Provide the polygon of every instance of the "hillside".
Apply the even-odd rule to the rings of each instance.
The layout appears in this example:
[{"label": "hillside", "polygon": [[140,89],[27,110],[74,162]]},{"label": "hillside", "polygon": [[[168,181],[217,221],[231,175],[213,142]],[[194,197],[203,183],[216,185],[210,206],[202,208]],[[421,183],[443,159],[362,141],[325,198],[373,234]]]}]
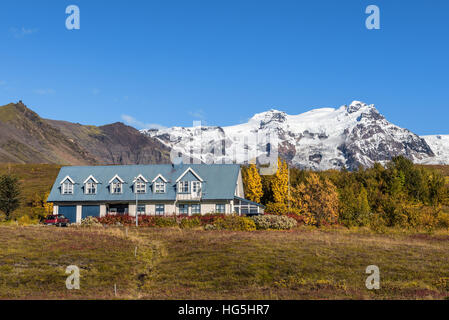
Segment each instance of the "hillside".
[{"label": "hillside", "polygon": [[37,114],[28,108],[21,102],[14,104],[9,104],[0,108],[0,162],[25,163],[45,163],[76,164],[82,165],[95,163],[96,159],[89,154],[75,141],[71,140],[67,137],[58,129],[50,125]]},{"label": "hillside", "polygon": [[139,164],[162,163],[168,163],[169,155],[169,149],[161,143],[155,139],[149,138],[143,135],[137,130],[120,122],[99,127],[93,126],[87,126],[64,121],[46,120],[51,126],[58,129],[67,137],[71,140],[76,141],[81,147],[84,150],[95,159],[97,164]]},{"label": "hillside", "polygon": [[[19,217],[25,214],[32,215],[32,203],[37,199],[42,198],[43,201],[47,192],[49,193],[53,185],[61,167],[61,165],[53,164],[0,164],[0,175],[9,174],[16,176],[19,180],[21,187],[21,206],[13,213],[13,217]],[[4,216],[0,211],[0,222]]]},{"label": "hillside", "polygon": [[68,122],[42,119],[39,115],[28,108],[21,102],[14,104],[9,104],[0,108],[0,162],[7,163],[45,163],[79,165],[112,164],[131,164],[164,163],[168,162],[169,156],[169,149],[155,139],[141,135],[139,131],[121,123],[117,123],[100,127],[76,124]]}]

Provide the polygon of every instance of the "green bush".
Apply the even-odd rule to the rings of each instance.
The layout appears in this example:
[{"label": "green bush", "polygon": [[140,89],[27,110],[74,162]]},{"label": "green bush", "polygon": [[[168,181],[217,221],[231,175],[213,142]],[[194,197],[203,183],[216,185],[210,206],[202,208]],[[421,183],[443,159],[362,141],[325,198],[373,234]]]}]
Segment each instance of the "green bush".
[{"label": "green bush", "polygon": [[371,215],[370,216],[369,225],[370,229],[374,231],[379,233],[383,233],[387,231],[386,230],[387,228],[385,219],[383,218],[381,214],[373,214]]},{"label": "green bush", "polygon": [[182,218],[179,224],[180,228],[186,229],[189,228],[193,228],[200,227],[201,225],[201,221],[199,217],[195,217],[191,218]]},{"label": "green bush", "polygon": [[18,219],[17,220],[18,225],[24,226],[35,225],[39,224],[39,219],[34,219],[27,215],[24,215]]},{"label": "green bush", "polygon": [[438,215],[438,221],[437,223],[439,228],[449,229],[449,213],[440,212]]},{"label": "green bush", "polygon": [[209,231],[215,230],[218,229],[214,226],[216,225],[211,224],[207,224],[204,226],[204,230]]},{"label": "green bush", "polygon": [[178,226],[178,224],[176,218],[172,217],[155,217],[154,219],[154,223],[156,227],[174,227]]},{"label": "green bush", "polygon": [[289,230],[297,226],[297,221],[294,219],[286,216],[268,215],[264,215],[262,216],[256,216],[251,219],[253,219],[258,230]]},{"label": "green bush", "polygon": [[256,226],[254,220],[250,218],[238,216],[232,215],[234,216],[225,216],[227,217],[217,219],[214,224],[217,230],[222,230],[243,231],[252,231],[256,230]]},{"label": "green bush", "polygon": [[79,224],[83,227],[99,227],[103,225],[98,221],[98,219],[94,217],[86,217],[86,218],[81,220],[81,224]]}]

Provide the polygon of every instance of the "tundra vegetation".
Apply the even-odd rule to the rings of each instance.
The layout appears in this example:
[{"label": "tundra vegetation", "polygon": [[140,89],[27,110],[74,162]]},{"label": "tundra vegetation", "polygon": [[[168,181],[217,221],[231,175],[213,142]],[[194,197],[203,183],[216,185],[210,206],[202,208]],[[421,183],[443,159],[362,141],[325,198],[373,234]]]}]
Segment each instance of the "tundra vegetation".
[{"label": "tundra vegetation", "polygon": [[[117,226],[63,228],[36,226],[0,226],[0,299],[444,299],[449,297],[449,260],[444,258],[449,255],[448,236],[436,231],[431,235],[423,233],[397,232],[386,234],[329,226],[316,227],[302,226],[290,231],[257,231],[247,232],[223,230],[205,231],[201,229],[115,227]],[[67,290],[65,285],[66,277],[65,270],[71,264],[80,268],[80,290]],[[368,290],[364,284],[368,276],[365,272],[368,265],[380,266],[380,290]],[[115,284],[117,289],[117,295],[113,294]]]},{"label": "tundra vegetation", "polygon": [[[243,177],[247,180],[261,180],[263,192],[261,198],[262,203],[267,206],[266,212],[278,215],[298,216],[305,224],[317,226],[339,224],[348,227],[368,227],[374,230],[381,231],[387,228],[418,229],[429,231],[436,229],[449,229],[449,173],[447,167],[427,167],[414,165],[411,161],[403,157],[396,157],[384,166],[376,163],[373,168],[361,168],[352,172],[345,170],[340,171],[334,170],[319,172],[306,171],[293,168],[288,169],[284,161],[279,160],[278,171],[274,176],[262,176],[256,177],[260,174],[249,167],[245,167]],[[251,189],[253,183],[245,183],[245,193],[249,195],[255,194]]]},{"label": "tundra vegetation", "polygon": [[[250,218],[215,214],[186,217],[160,217],[140,216],[138,229],[132,216],[109,216],[98,219],[89,217],[79,225],[67,228],[45,227],[35,223],[52,209],[44,202],[60,166],[46,165],[22,165],[0,166],[0,175],[16,176],[21,187],[20,207],[10,215],[9,221],[0,223],[0,299],[321,299],[449,299],[449,236],[447,167],[431,167],[415,166],[405,159],[397,158],[384,167],[377,165],[370,169],[360,169],[354,172],[342,171],[311,172],[284,167],[274,176],[259,176],[252,185],[260,189],[250,193],[267,205],[267,215]],[[71,265],[79,266],[81,274],[81,290],[66,290],[66,268]],[[366,267],[373,264],[380,268],[380,290],[368,290],[365,285]],[[259,174],[253,167],[250,175]]]}]

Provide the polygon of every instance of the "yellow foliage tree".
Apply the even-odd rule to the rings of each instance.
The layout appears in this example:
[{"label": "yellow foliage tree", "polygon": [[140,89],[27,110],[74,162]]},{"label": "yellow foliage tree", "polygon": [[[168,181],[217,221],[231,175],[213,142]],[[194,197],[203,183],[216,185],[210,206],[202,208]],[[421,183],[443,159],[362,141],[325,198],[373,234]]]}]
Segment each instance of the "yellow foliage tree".
[{"label": "yellow foliage tree", "polygon": [[262,181],[259,173],[257,168],[255,164],[251,164],[247,170],[246,173],[246,197],[250,200],[259,203],[263,195]]},{"label": "yellow foliage tree", "polygon": [[46,214],[53,214],[53,203],[46,202],[49,196],[50,192],[47,192],[44,196],[43,202],[43,206]]},{"label": "yellow foliage tree", "polygon": [[278,169],[275,175],[271,186],[273,194],[274,201],[275,203],[284,204],[289,200],[288,198],[289,184],[288,186],[289,179],[289,175],[287,162],[282,160],[278,157]]},{"label": "yellow foliage tree", "polygon": [[336,223],[338,219],[338,209],[339,203],[337,189],[335,185],[328,179],[321,179],[316,173],[311,173],[306,179],[306,181],[300,184],[295,188],[292,189],[292,202],[295,207],[299,208],[304,216],[310,216],[313,220],[313,222],[319,226],[327,223],[329,224]]}]

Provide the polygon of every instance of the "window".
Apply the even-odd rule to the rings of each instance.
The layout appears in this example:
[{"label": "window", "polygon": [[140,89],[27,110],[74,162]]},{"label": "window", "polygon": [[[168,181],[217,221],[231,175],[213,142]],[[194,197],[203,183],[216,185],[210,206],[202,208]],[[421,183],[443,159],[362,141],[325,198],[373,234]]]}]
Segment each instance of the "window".
[{"label": "window", "polygon": [[111,193],[114,194],[121,194],[122,192],[122,183],[120,182],[115,182],[111,184]]},{"label": "window", "polygon": [[251,205],[249,209],[251,215],[252,214],[257,214],[258,212],[258,206],[254,205]]},{"label": "window", "polygon": [[193,181],[192,184],[192,193],[199,193],[201,190],[201,182],[197,181]]},{"label": "window", "polygon": [[145,205],[138,205],[137,207],[137,211],[138,215],[145,215],[146,212]]},{"label": "window", "polygon": [[94,182],[87,182],[85,185],[85,193],[89,195],[91,195],[96,194],[97,190],[97,184]]},{"label": "window", "polygon": [[74,193],[73,183],[68,180],[67,180],[63,183],[62,188],[62,194],[66,195],[70,195]]},{"label": "window", "polygon": [[146,184],[145,182],[141,180],[137,180],[135,183],[135,193],[140,194],[146,193]]},{"label": "window", "polygon": [[194,214],[201,214],[201,205],[199,204],[192,204],[191,207],[191,213]]},{"label": "window", "polygon": [[165,183],[163,182],[156,182],[154,186],[154,192],[157,193],[165,193]]},{"label": "window", "polygon": [[216,204],[216,213],[223,213],[221,214],[225,213],[225,204]]},{"label": "window", "polygon": [[186,204],[179,204],[178,206],[179,210],[179,214],[182,215],[188,215],[189,213],[189,206]]},{"label": "window", "polygon": [[156,204],[155,207],[155,211],[156,215],[164,215],[165,213],[165,205],[163,204]]},{"label": "window", "polygon": [[180,181],[178,184],[178,192],[181,193],[189,193],[189,182],[187,181]]}]

